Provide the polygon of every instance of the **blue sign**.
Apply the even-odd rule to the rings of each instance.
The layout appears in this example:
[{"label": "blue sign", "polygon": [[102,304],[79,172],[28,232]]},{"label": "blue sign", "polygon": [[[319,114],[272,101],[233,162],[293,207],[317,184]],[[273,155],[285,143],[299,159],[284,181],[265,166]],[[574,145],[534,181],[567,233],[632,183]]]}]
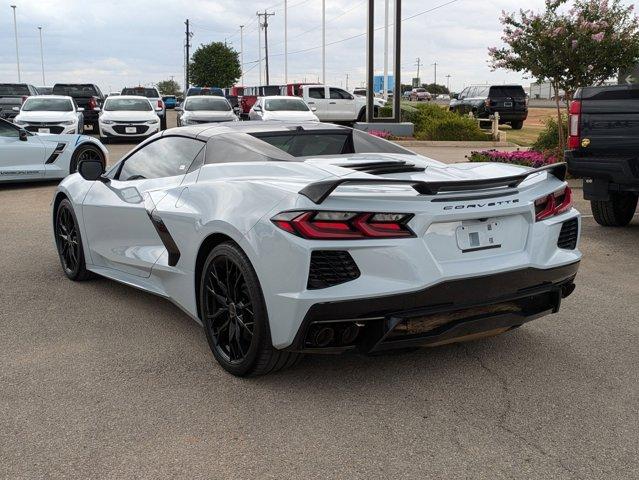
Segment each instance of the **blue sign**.
[{"label": "blue sign", "polygon": [[[374,77],[373,90],[375,93],[379,93],[383,92],[384,82],[384,75],[375,75]],[[387,77],[387,90],[393,90],[395,85],[394,76],[389,74]]]}]

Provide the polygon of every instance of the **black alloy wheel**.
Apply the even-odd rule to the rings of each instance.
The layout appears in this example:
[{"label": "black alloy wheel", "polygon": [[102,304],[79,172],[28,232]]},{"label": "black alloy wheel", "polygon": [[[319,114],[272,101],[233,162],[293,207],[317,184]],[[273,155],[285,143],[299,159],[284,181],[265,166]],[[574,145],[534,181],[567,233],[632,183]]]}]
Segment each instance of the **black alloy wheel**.
[{"label": "black alloy wheel", "polygon": [[105,164],[105,158],[102,152],[94,145],[89,144],[87,145],[83,145],[78,148],[74,154],[70,166],[70,174],[75,173],[80,162],[87,160],[97,160]]},{"label": "black alloy wheel", "polygon": [[229,242],[220,244],[210,252],[204,264],[200,281],[200,303],[201,315],[209,345],[216,359],[225,370],[237,376],[258,375],[269,373],[291,365],[299,358],[299,354],[276,350],[272,345],[266,309],[258,279],[248,258],[236,244]]},{"label": "black alloy wheel", "polygon": [[70,280],[84,280],[89,278],[90,274],[86,269],[81,239],[77,221],[70,202],[66,198],[60,203],[56,212],[55,223],[54,227],[56,244],[61,264],[65,274]]}]

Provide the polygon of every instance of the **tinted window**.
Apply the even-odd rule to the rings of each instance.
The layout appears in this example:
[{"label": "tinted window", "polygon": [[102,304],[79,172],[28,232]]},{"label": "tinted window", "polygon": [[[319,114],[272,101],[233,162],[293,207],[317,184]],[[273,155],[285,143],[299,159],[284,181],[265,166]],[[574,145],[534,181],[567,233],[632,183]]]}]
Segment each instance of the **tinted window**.
[{"label": "tinted window", "polygon": [[15,138],[19,137],[19,133],[18,129],[13,126],[9,123],[3,120],[0,120],[0,137],[15,137]]},{"label": "tinted window", "polygon": [[94,85],[88,84],[56,84],[53,88],[53,93],[57,95],[61,95],[75,97],[85,97],[100,96],[97,90]]},{"label": "tinted window", "polygon": [[203,142],[185,137],[163,137],[141,148],[124,161],[118,177],[121,180],[148,179],[184,175],[197,155],[204,146]]},{"label": "tinted window", "polygon": [[342,99],[349,100],[353,98],[352,95],[345,91],[340,89],[334,88],[330,88],[329,90],[331,99]]},{"label": "tinted window", "polygon": [[290,161],[294,159],[282,151],[258,139],[251,135],[243,133],[237,133],[229,135],[213,137],[207,144],[206,157],[206,164],[241,162],[260,162],[277,160],[284,161]]},{"label": "tinted window", "polygon": [[37,87],[38,94],[41,95],[48,95],[52,94],[53,90],[53,88],[51,87]]},{"label": "tinted window", "polygon": [[124,88],[121,93],[123,95],[139,96],[143,96],[149,98],[159,98],[160,96],[155,88],[145,88],[139,87],[137,88]]},{"label": "tinted window", "polygon": [[303,100],[299,99],[290,99],[284,98],[278,99],[273,98],[264,100],[265,108],[268,111],[308,111],[309,109]]},{"label": "tinted window", "polygon": [[0,95],[13,96],[17,96],[30,95],[30,92],[26,84],[0,84]]},{"label": "tinted window", "polygon": [[358,130],[352,130],[353,139],[354,153],[391,153],[415,155],[414,153],[396,144],[391,142]]},{"label": "tinted window", "polygon": [[31,97],[26,100],[22,107],[22,111],[38,111],[61,112],[68,112],[73,111],[73,106],[70,100],[64,99],[50,98],[34,96],[36,97]]},{"label": "tinted window", "polygon": [[494,86],[490,88],[490,97],[525,97],[525,93],[523,87],[519,86]]},{"label": "tinted window", "polygon": [[151,111],[152,108],[148,100],[140,99],[131,99],[114,97],[110,97],[105,101],[104,111]]},{"label": "tinted window", "polygon": [[324,99],[325,97],[325,90],[322,86],[321,88],[309,88],[309,92],[308,94],[310,98],[319,99]]},{"label": "tinted window", "polygon": [[352,148],[348,148],[350,145],[349,133],[345,132],[325,133],[281,134],[261,134],[257,136],[261,140],[270,144],[295,157],[333,155],[338,155],[344,153],[351,153]]},{"label": "tinted window", "polygon": [[231,107],[226,99],[217,97],[206,96],[198,97],[188,97],[185,102],[184,109],[191,111],[227,111],[231,110]]}]

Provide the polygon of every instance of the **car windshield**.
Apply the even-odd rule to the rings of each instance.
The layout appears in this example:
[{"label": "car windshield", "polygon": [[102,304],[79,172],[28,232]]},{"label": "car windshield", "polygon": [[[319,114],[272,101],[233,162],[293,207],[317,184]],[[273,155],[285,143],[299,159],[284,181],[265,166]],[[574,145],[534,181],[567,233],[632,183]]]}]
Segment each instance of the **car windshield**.
[{"label": "car windshield", "polygon": [[265,99],[265,109],[268,111],[309,111],[309,107],[305,103],[303,100],[297,99],[288,99],[283,98],[279,99]]},{"label": "car windshield", "polygon": [[53,93],[57,95],[61,95],[70,96],[75,98],[80,97],[88,97],[97,96],[98,93],[94,86],[89,84],[82,85],[58,84],[53,87]]},{"label": "car windshield", "polygon": [[141,99],[113,98],[108,98],[105,104],[104,111],[151,111],[152,108],[148,100]]},{"label": "car windshield", "polygon": [[73,111],[73,106],[70,100],[66,99],[49,98],[29,97],[22,106],[22,111],[37,111],[60,112],[69,112]]},{"label": "car windshield", "polygon": [[190,97],[186,100],[184,109],[190,111],[227,111],[231,110],[231,107],[225,99],[207,96],[200,97]]},{"label": "car windshield", "polygon": [[27,86],[23,84],[0,84],[0,95],[9,96],[17,96],[28,95],[30,94],[29,90]]},{"label": "car windshield", "polygon": [[124,88],[121,93],[123,95],[130,95],[143,96],[149,98],[159,98],[160,96],[155,88],[147,88],[139,87],[137,88]]}]

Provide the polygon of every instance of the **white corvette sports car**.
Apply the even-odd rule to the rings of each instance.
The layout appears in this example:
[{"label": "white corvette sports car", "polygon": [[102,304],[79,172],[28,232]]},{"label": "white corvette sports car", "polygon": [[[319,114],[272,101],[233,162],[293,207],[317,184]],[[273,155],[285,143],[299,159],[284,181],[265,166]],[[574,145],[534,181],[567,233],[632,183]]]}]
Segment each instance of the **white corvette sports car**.
[{"label": "white corvette sports car", "polygon": [[0,183],[7,182],[22,182],[38,180],[48,180],[61,179],[76,171],[78,163],[83,160],[93,160],[106,166],[108,151],[98,140],[88,136],[73,134],[39,134],[29,132],[7,121],[0,119]]},{"label": "white corvette sports car", "polygon": [[513,165],[472,163],[447,165],[414,154],[394,144],[346,127],[317,123],[237,122],[170,129],[149,138],[104,174],[101,162],[88,159],[59,185],[54,197],[52,217],[55,242],[65,274],[72,280],[85,280],[92,272],[170,299],[203,326],[214,356],[224,368],[235,375],[264,374],[294,363],[301,353],[375,352],[392,348],[442,344],[501,333],[558,310],[562,299],[572,293],[581,254],[578,249],[580,215],[572,206],[571,192],[566,183],[564,163],[534,170]]}]

